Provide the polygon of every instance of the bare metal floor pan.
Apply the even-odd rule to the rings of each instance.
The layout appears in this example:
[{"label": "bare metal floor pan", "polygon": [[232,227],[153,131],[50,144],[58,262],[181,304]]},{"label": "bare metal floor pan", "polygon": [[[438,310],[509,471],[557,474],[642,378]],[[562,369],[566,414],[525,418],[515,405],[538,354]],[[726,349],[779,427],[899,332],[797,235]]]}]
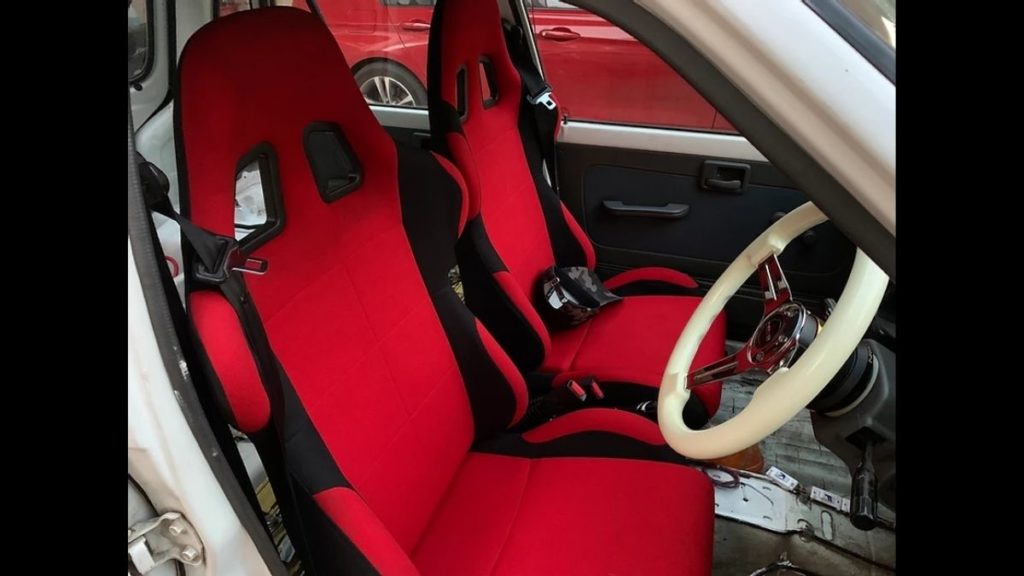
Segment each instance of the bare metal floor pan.
[{"label": "bare metal floor pan", "polygon": [[[834,513],[835,533],[842,537],[822,534],[821,524],[805,527],[805,533],[781,533],[734,520],[720,513],[716,518],[715,532],[714,575],[731,575],[770,574],[775,575],[808,574],[824,576],[839,575],[886,575],[895,573],[895,533],[882,527],[866,533],[852,528],[846,516]],[[817,486],[844,497],[850,497],[850,471],[840,459],[819,444],[814,437],[809,412],[803,409],[800,414],[759,444],[765,460],[765,467],[774,466],[786,472],[808,489]],[[755,389],[756,382],[735,378],[724,383],[721,407],[711,423],[716,424],[729,419],[747,405]],[[781,559],[800,567],[804,572],[783,569],[759,571]],[[894,512],[884,509],[879,514],[890,519],[895,519]]]}]

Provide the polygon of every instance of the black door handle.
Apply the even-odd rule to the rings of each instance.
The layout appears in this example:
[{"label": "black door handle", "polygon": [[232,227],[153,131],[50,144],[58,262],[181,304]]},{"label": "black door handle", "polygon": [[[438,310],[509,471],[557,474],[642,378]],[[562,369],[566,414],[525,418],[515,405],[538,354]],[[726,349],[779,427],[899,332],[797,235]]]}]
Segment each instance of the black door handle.
[{"label": "black door handle", "polygon": [[702,164],[700,176],[700,185],[703,190],[740,193],[748,186],[750,175],[750,166],[746,164],[722,161],[708,160]]},{"label": "black door handle", "polygon": [[727,180],[712,178],[710,178],[705,181],[706,186],[709,188],[732,191],[738,191],[742,186],[742,181],[737,179],[731,180]]},{"label": "black door handle", "polygon": [[678,219],[687,215],[690,209],[689,205],[674,203],[668,203],[660,206],[650,205],[629,205],[617,200],[603,200],[603,206],[607,212],[617,216],[636,216],[666,219]]}]

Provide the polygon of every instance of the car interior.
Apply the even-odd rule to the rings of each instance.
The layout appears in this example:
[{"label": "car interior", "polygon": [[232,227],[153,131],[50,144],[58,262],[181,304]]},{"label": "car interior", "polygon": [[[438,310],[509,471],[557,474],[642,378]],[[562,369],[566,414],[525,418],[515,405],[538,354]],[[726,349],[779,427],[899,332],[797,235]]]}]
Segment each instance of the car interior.
[{"label": "car interior", "polygon": [[[743,136],[744,122],[731,123],[641,33],[627,7],[597,8],[598,1],[402,0],[128,0],[131,183],[129,191],[145,208],[145,253],[159,271],[147,288],[173,320],[163,337],[176,343],[199,414],[227,474],[219,482],[258,523],[247,528],[274,574],[891,574],[895,572],[895,283],[798,185]],[[660,124],[634,110],[662,86],[615,56],[642,52],[678,91],[655,95],[659,106],[701,105],[702,117],[680,113]],[[592,117],[617,108],[585,100],[604,89],[643,92],[622,116]],[[129,477],[129,571],[142,571],[131,509],[141,484]],[[202,559],[178,553],[175,562],[196,567]],[[576,67],[588,89],[571,88]]]}]

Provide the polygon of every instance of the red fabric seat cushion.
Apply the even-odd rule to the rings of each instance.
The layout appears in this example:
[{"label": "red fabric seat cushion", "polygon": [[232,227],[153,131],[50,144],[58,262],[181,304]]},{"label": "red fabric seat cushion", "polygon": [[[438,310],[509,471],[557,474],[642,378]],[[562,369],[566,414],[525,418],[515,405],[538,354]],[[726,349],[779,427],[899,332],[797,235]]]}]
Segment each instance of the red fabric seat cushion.
[{"label": "red fabric seat cushion", "polygon": [[713,536],[713,488],[705,475],[694,469],[670,463],[613,458],[567,457],[531,459],[501,455],[471,452],[463,463],[447,495],[412,556],[423,575],[441,574],[450,576],[486,574],[505,575],[541,574],[578,575],[608,574],[679,575],[711,574]]},{"label": "red fabric seat cushion", "polygon": [[613,291],[634,283],[659,283],[671,285],[684,289],[698,289],[698,284],[693,278],[686,274],[673,269],[658,267],[643,267],[629,270],[618,274],[604,281],[605,287]]},{"label": "red fabric seat cushion", "polygon": [[[628,382],[659,387],[667,361],[684,327],[699,303],[700,298],[677,296],[632,296],[601,309],[600,313],[588,322],[568,330],[551,332],[551,350],[540,370],[549,373],[572,372],[593,376],[599,380]],[[691,366],[697,368],[720,358],[725,354],[725,316],[719,316],[712,325],[697,352]],[[721,384],[713,384],[695,388],[694,392],[703,402],[710,416],[718,410],[721,394]]]},{"label": "red fabric seat cushion", "polygon": [[543,443],[572,435],[577,433],[595,431],[609,432],[653,445],[662,445],[667,444],[659,429],[651,421],[632,412],[607,408],[589,408],[568,413],[524,433],[521,438],[530,443]]}]

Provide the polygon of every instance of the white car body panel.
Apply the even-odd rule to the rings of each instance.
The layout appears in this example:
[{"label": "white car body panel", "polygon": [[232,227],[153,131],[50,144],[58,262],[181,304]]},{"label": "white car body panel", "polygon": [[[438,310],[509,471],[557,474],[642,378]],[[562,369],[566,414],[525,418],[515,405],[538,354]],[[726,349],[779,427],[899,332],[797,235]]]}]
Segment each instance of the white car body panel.
[{"label": "white car body panel", "polygon": [[894,236],[896,228],[895,201],[895,115],[896,109],[895,86],[801,0],[691,0],[635,0],[639,4],[691,42],[748,97],[826,169]]}]

